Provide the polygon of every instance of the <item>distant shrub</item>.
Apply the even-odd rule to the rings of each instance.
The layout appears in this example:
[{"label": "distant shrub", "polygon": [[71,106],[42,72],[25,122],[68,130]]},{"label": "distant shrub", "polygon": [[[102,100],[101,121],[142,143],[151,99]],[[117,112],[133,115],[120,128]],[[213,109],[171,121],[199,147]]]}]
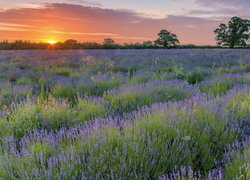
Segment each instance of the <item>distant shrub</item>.
[{"label": "distant shrub", "polygon": [[24,77],[20,77],[22,78],[17,79],[16,83],[22,85],[31,85],[32,83],[32,81],[28,78]]},{"label": "distant shrub", "polygon": [[1,100],[0,100],[2,105],[9,105],[12,103],[18,103],[19,101],[24,99],[28,97],[33,95],[33,89],[32,85],[21,85],[17,84],[13,85],[9,82],[5,82],[1,84],[0,89],[0,94]]},{"label": "distant shrub", "polygon": [[67,68],[56,68],[50,71],[52,72],[50,73],[61,76],[69,77],[71,73],[71,70]]},{"label": "distant shrub", "polygon": [[81,64],[78,62],[63,62],[59,64],[58,67],[59,67],[62,68],[60,67],[67,68],[79,68]]},{"label": "distant shrub", "polygon": [[116,87],[120,85],[120,82],[118,80],[114,79],[109,79],[111,80],[102,80],[94,81],[95,88],[94,86],[93,90],[93,94],[96,95],[103,95],[104,92],[112,88]]},{"label": "distant shrub", "polygon": [[7,79],[9,79],[9,74],[7,73],[1,73],[0,76],[0,78]]},{"label": "distant shrub", "polygon": [[85,84],[80,84],[76,86],[76,89],[77,93],[82,94],[90,95],[94,94],[94,87],[89,86],[91,85]]},{"label": "distant shrub", "polygon": [[245,66],[244,65],[244,69],[246,72],[250,72],[250,64],[249,64]]},{"label": "distant shrub", "polygon": [[51,91],[51,95],[52,93],[53,97],[58,98],[65,98],[72,102],[75,102],[76,98],[76,95],[74,91],[72,86],[66,85],[65,86],[61,85],[57,85],[53,87]]},{"label": "distant shrub", "polygon": [[54,79],[48,76],[43,76],[45,75],[42,76],[38,79],[37,84],[41,87],[49,89],[51,89],[55,84],[56,83]]},{"label": "distant shrub", "polygon": [[104,117],[106,114],[106,109],[98,102],[94,102],[80,98],[78,99],[78,103],[75,107],[71,107],[71,105],[65,100],[59,101],[50,97],[48,100],[44,100],[40,99],[36,100],[27,99],[19,104],[13,106],[10,112],[6,118],[0,118],[0,131],[1,129],[0,136],[1,137],[8,135],[13,135],[19,138],[28,132],[37,129],[41,128],[45,129],[49,131],[54,131],[63,127],[70,127],[77,124],[99,117]]},{"label": "distant shrub", "polygon": [[172,66],[174,67],[169,67],[169,72],[173,72],[175,75],[177,79],[182,79],[183,81],[186,77],[186,73],[183,68],[182,66]]},{"label": "distant shrub", "polygon": [[209,93],[211,93],[217,96],[218,95],[224,94],[225,93],[232,88],[232,85],[229,83],[221,83],[217,82],[219,83],[215,83],[206,91]]},{"label": "distant shrub", "polygon": [[233,67],[221,67],[216,69],[216,73],[218,74],[229,73],[236,73],[242,71],[240,68],[241,67],[235,66],[231,66]]},{"label": "distant shrub", "polygon": [[[250,93],[246,87],[247,86],[241,86],[241,85],[229,91],[229,95],[227,97],[227,101],[224,102],[225,111],[229,112],[228,111],[228,110],[233,109],[235,110],[233,117],[234,119],[239,121],[239,122],[249,118],[250,116]],[[241,126],[245,126],[246,130],[248,128],[250,128],[250,122],[245,121],[247,123]],[[238,92],[242,91],[245,93],[237,93],[238,90]],[[242,90],[246,89],[245,92]]]},{"label": "distant shrub", "polygon": [[78,117],[80,122],[82,122],[93,119],[97,117],[105,116],[106,112],[106,109],[97,102],[94,102],[88,101],[84,99],[78,99],[78,106],[77,104],[78,113],[79,117]]},{"label": "distant shrub", "polygon": [[209,74],[207,72],[195,71],[191,71],[193,72],[189,72],[187,75],[186,79],[189,84],[196,84],[204,80],[206,76],[207,77]]},{"label": "distant shrub", "polygon": [[111,71],[115,73],[122,72],[126,73],[130,70],[129,69],[128,67],[120,66],[115,66],[111,68]]},{"label": "distant shrub", "polygon": [[206,81],[201,84],[200,85],[200,90],[203,92],[210,93],[216,96],[219,96],[225,93],[233,87],[233,85],[237,83],[237,76],[232,75],[222,74],[223,75],[216,76],[211,79]]},{"label": "distant shrub", "polygon": [[18,64],[18,68],[21,70],[23,70],[31,68],[32,67],[28,64]]},{"label": "distant shrub", "polygon": [[13,74],[12,74],[8,76],[9,80],[11,83],[15,83],[18,78],[17,75]]},{"label": "distant shrub", "polygon": [[19,97],[26,97],[32,95],[33,89],[32,85],[14,85],[12,88],[12,90],[13,96],[18,98]]},{"label": "distant shrub", "polygon": [[76,117],[76,113],[71,109],[69,104],[65,101],[57,102],[53,99],[49,101],[39,101],[41,100],[33,101],[27,98],[27,100],[13,107],[12,113],[7,117],[9,121],[10,127],[13,127],[12,131],[15,137],[22,137],[26,133],[33,130],[41,127],[49,130],[53,130],[58,129],[62,127],[68,127],[74,123],[74,117]]},{"label": "distant shrub", "polygon": [[111,106],[114,110],[118,114],[135,110],[140,107],[151,104],[154,102],[162,102],[172,100],[182,100],[183,98],[191,96],[195,90],[191,86],[187,86],[185,83],[176,81],[163,81],[160,80],[156,81],[150,81],[144,84],[129,85],[125,85],[117,89],[114,89],[105,94],[103,98],[110,103]]},{"label": "distant shrub", "polygon": [[146,83],[148,80],[149,82],[150,77],[146,76],[133,76],[133,77],[130,82],[131,84]]}]

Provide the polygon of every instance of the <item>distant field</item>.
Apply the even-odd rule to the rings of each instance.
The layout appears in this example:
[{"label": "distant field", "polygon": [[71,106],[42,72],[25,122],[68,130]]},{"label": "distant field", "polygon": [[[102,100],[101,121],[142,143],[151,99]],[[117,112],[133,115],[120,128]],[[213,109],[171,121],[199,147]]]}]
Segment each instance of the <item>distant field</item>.
[{"label": "distant field", "polygon": [[250,50],[194,49],[177,50],[79,50],[55,51],[51,50],[31,51],[0,51],[0,179],[179,179],[224,179],[250,179]]}]

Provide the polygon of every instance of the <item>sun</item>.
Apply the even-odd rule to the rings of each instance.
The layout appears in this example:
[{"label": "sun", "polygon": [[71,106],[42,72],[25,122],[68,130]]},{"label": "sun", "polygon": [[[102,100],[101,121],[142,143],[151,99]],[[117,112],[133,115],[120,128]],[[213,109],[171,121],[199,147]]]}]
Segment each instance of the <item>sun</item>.
[{"label": "sun", "polygon": [[47,42],[52,45],[57,43],[59,41],[53,40],[48,40]]}]

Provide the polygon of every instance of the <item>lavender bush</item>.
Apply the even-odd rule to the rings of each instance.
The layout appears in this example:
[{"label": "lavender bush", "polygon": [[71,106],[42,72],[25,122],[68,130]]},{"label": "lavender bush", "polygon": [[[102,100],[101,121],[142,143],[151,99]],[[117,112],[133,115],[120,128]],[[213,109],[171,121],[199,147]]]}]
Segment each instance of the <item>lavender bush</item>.
[{"label": "lavender bush", "polygon": [[26,51],[0,52],[0,179],[165,179],[249,179],[250,113],[250,75],[248,69],[250,62],[250,53],[246,50],[114,50],[101,51],[88,51]]}]

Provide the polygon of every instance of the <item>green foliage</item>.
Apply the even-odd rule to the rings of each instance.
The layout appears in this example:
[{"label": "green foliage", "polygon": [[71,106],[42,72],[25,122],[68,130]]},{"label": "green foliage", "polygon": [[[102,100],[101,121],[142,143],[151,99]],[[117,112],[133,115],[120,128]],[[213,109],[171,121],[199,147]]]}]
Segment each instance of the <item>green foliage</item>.
[{"label": "green foliage", "polygon": [[168,48],[170,47],[174,47],[179,44],[179,40],[178,40],[177,36],[169,31],[165,30],[161,30],[158,35],[158,39],[155,41],[155,45],[158,47]]},{"label": "green foliage", "polygon": [[13,127],[12,126],[7,120],[8,119],[0,118],[0,137],[4,137],[8,135],[12,135],[13,131]]},{"label": "green foliage", "polygon": [[206,76],[207,78],[208,74],[209,73],[198,71],[192,71],[191,73],[190,71],[187,75],[186,79],[189,84],[196,84],[204,80]]},{"label": "green foliage", "polygon": [[53,74],[62,76],[69,77],[71,73],[71,70],[67,68],[57,68],[55,69],[54,69],[50,72]]},{"label": "green foliage", "polygon": [[[148,152],[149,157],[152,156],[159,156],[158,166],[150,166],[151,172],[166,172],[174,168],[174,166],[179,167],[184,164],[200,170],[203,172],[208,172],[208,170],[214,166],[214,159],[220,158],[224,151],[224,147],[229,143],[233,141],[236,135],[232,130],[225,130],[227,123],[225,120],[220,119],[215,113],[210,111],[205,107],[201,107],[198,105],[192,108],[192,113],[187,113],[186,109],[171,109],[163,114],[156,111],[140,120],[135,121],[135,123],[129,130],[129,135],[131,141],[135,141],[142,146],[140,148],[143,152],[144,146],[149,146],[156,151],[156,154],[152,154]],[[143,134],[152,142],[150,144],[145,145]],[[166,146],[165,142],[172,142],[173,146]],[[170,118],[174,119],[175,123],[167,122]],[[174,154],[178,154],[178,157],[174,158]],[[197,126],[199,126],[199,130],[197,130]],[[210,131],[206,131],[207,127]],[[147,164],[151,162],[143,162]],[[160,175],[156,173],[156,177]],[[182,144],[181,149],[179,146]]]},{"label": "green foliage", "polygon": [[233,73],[237,72],[233,69],[232,69],[225,67],[219,67],[221,68],[217,68],[216,71],[217,74],[229,73]]},{"label": "green foliage", "polygon": [[16,83],[18,84],[25,85],[25,84],[30,85],[32,84],[32,81],[28,78],[24,77],[20,77],[22,78],[17,79]]},{"label": "green foliage", "polygon": [[[26,58],[13,56],[15,60],[9,61],[10,56],[0,54],[0,179],[68,179],[72,178],[79,179],[83,178],[92,179],[160,179],[159,177],[180,169],[184,166],[192,168],[194,174],[199,170],[204,180],[212,170],[219,168],[215,162],[219,162],[223,171],[224,179],[249,179],[249,147],[232,150],[238,154],[229,159],[224,159],[229,154],[228,149],[233,143],[248,140],[250,124],[250,96],[249,92],[250,76],[248,72],[249,62],[249,53],[244,51],[185,50],[182,57],[179,50],[135,51],[140,55],[136,56],[130,55],[131,51],[123,51],[124,56],[120,56],[120,52],[104,53],[106,57],[95,55],[82,58],[82,53],[78,56],[77,51],[61,56],[54,62],[46,56],[38,57],[38,53],[29,53]],[[187,174],[182,173],[180,179],[194,179],[190,170]],[[27,67],[18,66],[27,63]],[[72,45],[82,45],[77,42]],[[141,52],[146,53],[142,57]]]},{"label": "green foliage", "polygon": [[4,118],[0,118],[0,137],[13,134],[14,136],[19,138],[28,132],[39,128],[43,128],[52,131],[56,130],[63,127],[70,127],[76,124],[84,122],[98,117],[102,117],[106,116],[106,109],[101,104],[80,98],[78,98],[78,103],[75,107],[71,107],[71,105],[65,100],[58,101],[49,96],[47,100],[39,99],[35,101],[28,99],[24,101],[17,105],[13,105],[12,109],[8,110],[11,112]]},{"label": "green foliage", "polygon": [[249,37],[250,25],[250,21],[246,19],[243,19],[238,17],[234,17],[229,21],[228,25],[224,24],[220,24],[220,25],[214,32],[216,35],[216,40],[218,41],[218,45],[229,46],[230,48],[234,48],[236,46],[244,46],[248,45],[246,44],[250,36]]},{"label": "green foliage", "polygon": [[50,48],[53,48],[51,49],[56,48],[56,46],[58,46],[63,49],[78,49],[82,46],[81,45],[77,40],[71,39],[69,39],[65,41],[62,43],[58,43],[54,45],[57,45]]},{"label": "green foliage", "polygon": [[120,81],[115,79],[112,79],[108,80],[102,80],[94,81],[95,86],[93,90],[94,93],[92,94],[97,95],[103,95],[104,92],[112,88],[119,86],[121,82],[118,82]]},{"label": "green foliage", "polygon": [[[238,138],[239,134],[228,126],[228,122],[227,115],[220,111],[220,105],[216,100],[210,100],[203,105],[195,101],[191,101],[193,105],[191,107],[187,104],[183,103],[183,107],[175,104],[164,109],[153,109],[151,111],[134,118],[129,125],[122,128],[104,125],[98,129],[92,129],[87,137],[77,138],[69,136],[61,139],[59,145],[53,146],[53,143],[44,144],[43,142],[35,141],[30,143],[27,148],[31,153],[25,156],[21,156],[16,169],[20,170],[19,175],[24,174],[20,171],[31,171],[26,166],[30,166],[30,162],[32,162],[33,168],[37,168],[41,169],[41,176],[45,173],[42,171],[47,169],[46,164],[49,161],[39,162],[27,161],[27,158],[37,157],[41,151],[45,158],[61,156],[62,152],[66,152],[64,155],[70,154],[70,158],[75,159],[79,159],[79,157],[85,157],[77,161],[64,161],[63,159],[54,164],[52,172],[56,174],[66,168],[68,172],[72,172],[67,175],[73,174],[77,177],[81,177],[81,172],[84,171],[86,177],[95,177],[98,172],[99,177],[104,177],[112,171],[117,177],[127,177],[130,172],[137,173],[137,177],[142,178],[146,176],[155,179],[162,175],[171,171],[176,167],[180,167],[184,165],[193,167],[193,169],[200,170],[204,176],[214,167],[214,160],[221,160],[226,146]],[[231,107],[227,110],[234,112],[235,108]],[[246,174],[247,170],[240,172]],[[82,101],[85,107],[86,101]],[[231,177],[230,175],[225,177]]]},{"label": "green foliage", "polygon": [[228,178],[229,179],[242,179],[242,180],[246,179],[250,179],[250,159],[249,155],[250,151],[250,146],[249,146],[242,152],[238,152],[233,158],[231,162],[227,165],[225,169],[225,173],[224,177]]},{"label": "green foliage", "polygon": [[190,92],[186,91],[186,92],[181,89],[182,88],[181,86],[173,87],[169,87],[165,85],[158,84],[153,87],[147,88],[149,87],[145,86],[144,89],[140,89],[131,91],[127,91],[116,94],[108,93],[103,96],[104,100],[108,101],[111,107],[115,113],[122,114],[122,113],[132,111],[137,109],[143,106],[149,105],[155,102],[163,102],[167,101],[174,100],[176,101],[181,100],[191,95]]},{"label": "green foliage", "polygon": [[244,70],[247,72],[250,72],[250,65],[249,64],[244,66]]},{"label": "green foliage", "polygon": [[175,78],[181,79],[186,81],[190,84],[196,84],[204,80],[205,78],[206,77],[210,75],[210,73],[205,71],[201,69],[194,69],[189,71],[185,71],[182,66],[171,66],[173,67],[168,67],[168,72],[172,73],[177,77]]},{"label": "green foliage", "polygon": [[115,48],[116,44],[117,45],[115,41],[113,39],[109,38],[105,39],[104,38],[103,47],[106,48],[110,49],[111,48]]},{"label": "green foliage", "polygon": [[230,82],[226,82],[226,81],[224,82],[216,82],[211,85],[212,86],[207,87],[205,86],[200,88],[201,91],[203,92],[210,93],[216,96],[219,96],[225,93],[232,88],[232,83]]},{"label": "green foliage", "polygon": [[70,125],[74,124],[74,118],[76,118],[76,111],[72,110],[70,106],[66,101],[58,102],[53,99],[48,101],[44,101],[38,100],[34,102],[28,98],[27,100],[23,102],[18,105],[13,107],[11,114],[7,117],[8,123],[12,129],[13,133],[15,137],[22,137],[26,133],[35,129],[42,127],[49,130],[53,130],[58,129],[61,127],[67,127]]},{"label": "green foliage", "polygon": [[85,94],[88,95],[93,95],[94,93],[94,87],[88,84],[78,84],[76,87],[76,91],[77,93],[85,95]]},{"label": "green foliage", "polygon": [[104,107],[97,103],[85,100],[86,99],[78,99],[78,111],[79,117],[78,117],[80,122],[85,122],[83,121],[91,120],[97,117],[104,117],[106,113],[106,109]]},{"label": "green foliage", "polygon": [[18,64],[18,68],[21,70],[23,70],[31,68],[32,67],[28,64]]},{"label": "green foliage", "polygon": [[[131,84],[146,83],[150,78],[151,77],[145,76],[133,76],[133,77],[130,82]],[[158,79],[160,79],[159,77]]]},{"label": "green foliage", "polygon": [[76,100],[76,94],[72,86],[66,85],[57,85],[53,87],[51,91],[52,96],[56,98],[65,98],[72,102],[75,102]]},{"label": "green foliage", "polygon": [[[233,116],[234,118],[235,119],[239,121],[243,119],[246,119],[250,117],[250,92],[246,93],[237,94],[235,95],[230,97],[229,101],[225,104],[225,110],[228,111],[230,109],[234,109],[235,111]],[[244,126],[248,127],[246,126],[248,125],[250,128],[250,124],[245,124]]]}]

